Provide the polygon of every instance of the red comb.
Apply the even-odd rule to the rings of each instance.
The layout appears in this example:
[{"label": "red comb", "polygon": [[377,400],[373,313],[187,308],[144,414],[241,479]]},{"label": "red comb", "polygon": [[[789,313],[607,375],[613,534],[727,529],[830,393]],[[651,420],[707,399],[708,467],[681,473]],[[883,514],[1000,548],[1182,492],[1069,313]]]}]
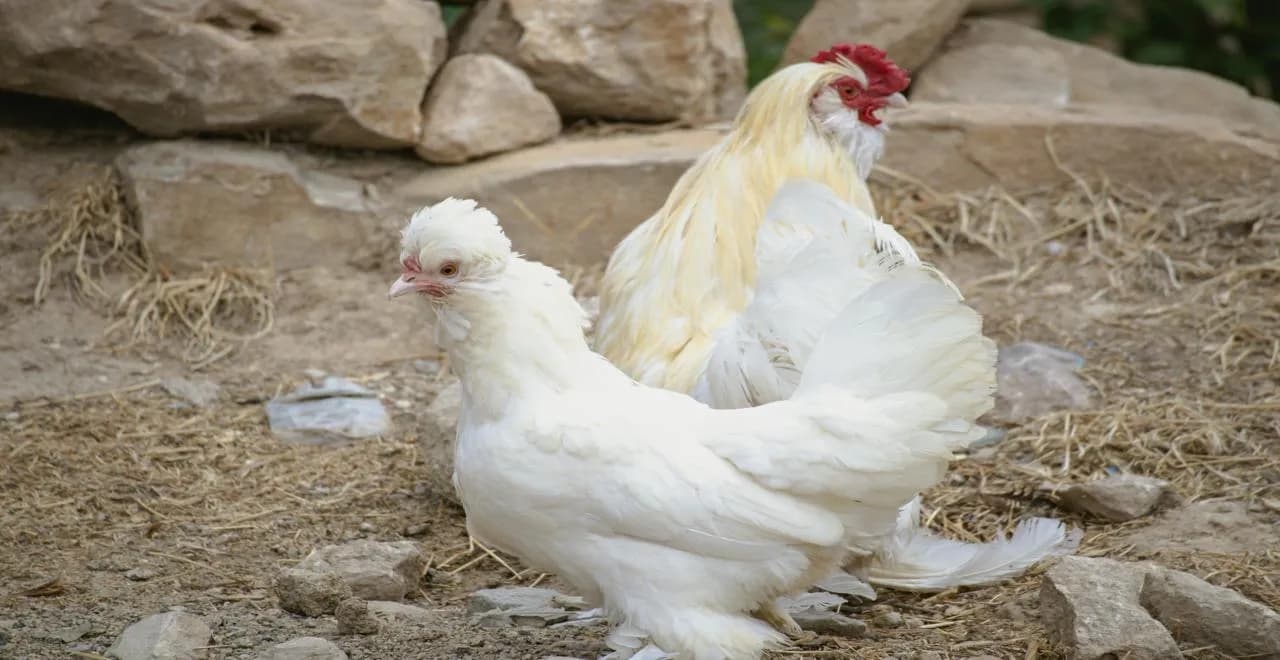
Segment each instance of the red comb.
[{"label": "red comb", "polygon": [[843,43],[834,45],[831,49],[821,51],[810,60],[815,63],[836,63],[842,57],[862,69],[868,79],[868,91],[883,95],[887,95],[902,91],[909,85],[910,79],[906,71],[889,60],[885,52],[873,46],[866,44],[855,45]]}]

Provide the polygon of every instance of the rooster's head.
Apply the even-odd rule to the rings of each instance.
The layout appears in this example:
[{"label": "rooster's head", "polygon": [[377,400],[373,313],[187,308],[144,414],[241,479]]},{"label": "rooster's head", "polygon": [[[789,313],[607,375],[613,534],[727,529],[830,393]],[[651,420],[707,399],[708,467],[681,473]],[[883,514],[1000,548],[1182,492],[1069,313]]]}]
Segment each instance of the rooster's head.
[{"label": "rooster's head", "polygon": [[888,58],[885,52],[871,45],[838,44],[829,49],[820,52],[810,60],[820,64],[837,64],[850,70],[852,74],[842,76],[825,85],[815,97],[815,105],[830,106],[832,110],[842,105],[845,110],[854,112],[860,122],[873,127],[879,126],[883,120],[875,113],[886,107],[902,107],[907,104],[902,92],[911,83],[908,74]]}]

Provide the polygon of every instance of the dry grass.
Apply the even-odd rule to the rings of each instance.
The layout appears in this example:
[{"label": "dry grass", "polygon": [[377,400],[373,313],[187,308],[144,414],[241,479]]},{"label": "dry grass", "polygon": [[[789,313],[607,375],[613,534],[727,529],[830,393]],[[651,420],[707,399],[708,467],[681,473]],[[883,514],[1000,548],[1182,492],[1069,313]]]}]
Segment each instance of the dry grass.
[{"label": "dry grass", "polygon": [[[988,331],[1003,341],[1036,338],[1080,351],[1090,358],[1083,374],[1099,391],[1094,409],[1050,414],[1015,427],[984,459],[959,463],[952,484],[932,492],[937,525],[962,538],[985,538],[1030,513],[1056,515],[1054,489],[1062,484],[1096,479],[1116,470],[1164,478],[1188,501],[1222,498],[1274,506],[1280,502],[1280,301],[1280,199],[1247,197],[1215,200],[1170,199],[1078,179],[1073,184],[1014,197],[997,189],[978,195],[942,195],[889,174],[879,191],[885,215],[936,259],[985,252],[991,268],[961,284],[984,308],[1008,308],[988,317]],[[1217,559],[1213,578],[1271,606],[1280,606],[1280,584],[1267,575],[1280,575],[1280,554]],[[1065,302],[1047,294],[1056,287],[1070,290],[1071,305],[1084,306],[1088,323],[1062,328],[1060,308]],[[1093,555],[1119,551],[1106,527],[1087,521],[1091,532],[1083,551]],[[1187,569],[1197,566],[1197,557],[1169,555],[1160,559]]]},{"label": "dry grass", "polygon": [[34,294],[35,304],[39,305],[47,298],[51,284],[60,276],[69,276],[76,291],[83,295],[101,298],[108,296],[98,282],[108,269],[122,268],[140,275],[148,271],[150,262],[141,238],[132,225],[114,171],[106,170],[84,185],[55,195],[46,205],[33,211],[14,214],[7,222],[6,231],[48,230],[49,238],[39,258],[39,275]]},{"label": "dry grass", "polygon": [[121,296],[117,306],[123,315],[107,332],[126,336],[130,345],[176,336],[184,341],[183,359],[198,369],[226,356],[238,346],[263,336],[271,330],[274,320],[274,305],[270,294],[274,288],[267,272],[224,268],[207,270],[201,274],[182,278],[168,277],[153,273],[137,282]]},{"label": "dry grass", "polygon": [[[44,231],[49,237],[40,255],[39,276],[33,297],[37,306],[47,299],[53,282],[68,277],[76,294],[108,305],[118,318],[108,331],[108,338],[122,338],[121,349],[173,338],[181,343],[181,358],[199,369],[232,353],[238,347],[269,332],[274,319],[273,280],[270,270],[205,267],[200,273],[175,276],[151,258],[134,223],[114,171],[108,169],[88,183],[56,195],[40,209],[8,218],[7,231]],[[113,297],[101,283],[105,276],[120,272],[133,281],[122,294]]]}]

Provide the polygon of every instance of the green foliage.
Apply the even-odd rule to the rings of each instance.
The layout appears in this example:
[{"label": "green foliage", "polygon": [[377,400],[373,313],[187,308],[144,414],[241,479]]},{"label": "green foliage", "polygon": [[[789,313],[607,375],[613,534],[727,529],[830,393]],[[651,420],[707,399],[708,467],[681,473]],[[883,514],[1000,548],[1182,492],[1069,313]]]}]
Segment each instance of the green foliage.
[{"label": "green foliage", "polygon": [[752,86],[772,72],[781,58],[786,44],[799,22],[813,5],[813,0],[733,0],[733,5],[743,34],[747,52],[748,68],[748,82]]},{"label": "green foliage", "polygon": [[1027,0],[1042,13],[1047,32],[1072,40],[1113,45],[1128,59],[1144,63],[1185,67],[1205,71],[1240,83],[1258,95],[1271,96],[1280,90],[1280,3],[1276,0]]}]

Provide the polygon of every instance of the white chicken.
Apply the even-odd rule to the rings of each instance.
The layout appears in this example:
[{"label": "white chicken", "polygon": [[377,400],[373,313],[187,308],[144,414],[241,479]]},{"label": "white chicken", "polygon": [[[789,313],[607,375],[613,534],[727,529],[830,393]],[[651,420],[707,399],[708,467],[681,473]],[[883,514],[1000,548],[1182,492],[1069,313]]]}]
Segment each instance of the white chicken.
[{"label": "white chicken", "polygon": [[973,418],[992,406],[995,346],[981,334],[981,319],[945,284],[920,269],[906,268],[891,249],[867,264],[883,275],[841,311],[814,345],[808,362],[789,399],[752,408],[719,411],[680,393],[640,385],[588,348],[584,335],[586,315],[556,271],[513,253],[494,216],[471,201],[450,199],[416,213],[402,234],[401,277],[390,287],[390,297],[416,292],[429,301],[436,316],[436,342],[447,351],[462,388],[454,478],[472,536],[517,556],[534,568],[555,573],[602,610],[613,627],[607,641],[615,658],[664,657],[667,652],[685,660],[751,659],[787,641],[772,610],[776,598],[801,592],[839,567],[849,547],[878,553],[891,543],[899,510],[942,477],[953,452],[982,435]]}]

